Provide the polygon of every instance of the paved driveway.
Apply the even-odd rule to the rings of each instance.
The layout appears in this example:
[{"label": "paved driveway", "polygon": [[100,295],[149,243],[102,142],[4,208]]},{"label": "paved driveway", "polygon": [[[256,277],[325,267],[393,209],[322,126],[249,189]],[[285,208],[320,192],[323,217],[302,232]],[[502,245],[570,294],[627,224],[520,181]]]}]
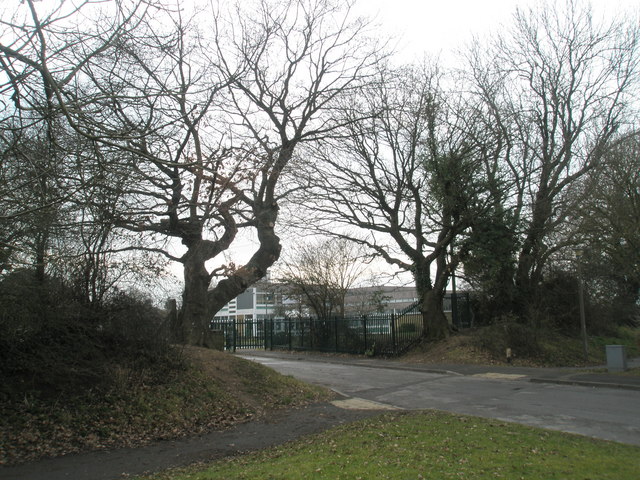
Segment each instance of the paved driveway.
[{"label": "paved driveway", "polygon": [[462,375],[450,373],[431,373],[400,368],[366,367],[361,365],[330,363],[297,359],[287,359],[249,355],[241,355],[245,358],[265,364],[284,374],[291,375],[302,380],[328,387],[346,395],[404,409],[436,409],[514,422],[569,432],[636,445],[640,445],[640,391],[540,383],[532,383],[526,375],[510,374],[488,371],[472,375]]}]

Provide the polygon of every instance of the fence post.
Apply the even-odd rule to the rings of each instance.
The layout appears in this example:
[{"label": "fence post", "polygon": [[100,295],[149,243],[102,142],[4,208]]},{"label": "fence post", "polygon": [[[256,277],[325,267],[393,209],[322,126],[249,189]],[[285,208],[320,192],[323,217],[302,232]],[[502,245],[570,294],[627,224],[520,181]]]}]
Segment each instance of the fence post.
[{"label": "fence post", "polygon": [[232,350],[235,354],[236,350],[237,336],[237,321],[234,319],[232,324],[233,326],[232,334],[233,344]]},{"label": "fence post", "polygon": [[270,330],[270,350],[273,351],[273,343],[274,325],[274,321],[273,317],[269,320]]},{"label": "fence post", "polygon": [[335,336],[335,352],[337,352],[339,351],[338,346],[339,341],[338,328],[338,317],[336,316],[334,316],[334,320]]},{"label": "fence post", "polygon": [[292,349],[292,319],[288,319],[288,341],[289,351],[293,350]]},{"label": "fence post", "polygon": [[366,354],[367,348],[367,317],[368,316],[364,315],[362,317],[363,326],[364,346],[364,351]]},{"label": "fence post", "polygon": [[395,313],[391,313],[391,328],[392,342],[394,354],[397,354],[398,352],[396,337]]}]

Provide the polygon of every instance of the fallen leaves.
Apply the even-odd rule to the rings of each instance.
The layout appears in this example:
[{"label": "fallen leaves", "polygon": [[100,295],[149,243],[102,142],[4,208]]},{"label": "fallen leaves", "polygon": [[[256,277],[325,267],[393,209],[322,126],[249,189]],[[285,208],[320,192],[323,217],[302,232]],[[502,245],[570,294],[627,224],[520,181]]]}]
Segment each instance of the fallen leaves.
[{"label": "fallen leaves", "polygon": [[[39,398],[35,396],[0,403],[0,465],[19,463],[39,458],[100,449],[141,446],[154,441],[184,437],[227,428],[253,419],[285,404],[302,404],[317,399],[318,392],[311,393],[292,379],[275,375],[269,370],[260,366],[254,370],[242,360],[227,354],[201,349],[190,349],[193,366],[167,383],[152,385],[144,382],[139,385],[129,385],[126,391],[105,392],[101,395],[91,392],[71,398]],[[252,382],[248,386],[239,372],[249,374]],[[268,389],[259,387],[268,383]]]}]

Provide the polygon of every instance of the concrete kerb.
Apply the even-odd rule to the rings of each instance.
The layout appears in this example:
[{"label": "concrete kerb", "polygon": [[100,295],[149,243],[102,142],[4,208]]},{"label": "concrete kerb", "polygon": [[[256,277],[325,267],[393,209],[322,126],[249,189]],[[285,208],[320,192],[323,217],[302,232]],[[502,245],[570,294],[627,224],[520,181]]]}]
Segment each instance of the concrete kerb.
[{"label": "concrete kerb", "polygon": [[529,381],[533,383],[549,383],[563,385],[569,385],[582,386],[596,388],[603,388],[624,389],[640,391],[640,385],[604,382],[585,381],[568,379],[535,378],[530,378]]}]

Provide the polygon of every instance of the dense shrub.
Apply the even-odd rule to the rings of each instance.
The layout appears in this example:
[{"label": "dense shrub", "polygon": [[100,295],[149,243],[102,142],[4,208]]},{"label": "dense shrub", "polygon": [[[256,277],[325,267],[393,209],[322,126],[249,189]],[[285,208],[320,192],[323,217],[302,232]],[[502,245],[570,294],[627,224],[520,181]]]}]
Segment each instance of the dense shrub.
[{"label": "dense shrub", "polygon": [[0,283],[0,395],[6,398],[21,395],[55,395],[63,393],[81,395],[90,391],[106,391],[117,386],[122,387],[129,381],[137,381],[143,375],[148,382],[158,382],[166,378],[166,373],[181,366],[180,354],[169,345],[162,314],[146,300],[122,293],[102,305],[85,305],[75,298],[72,290],[54,279],[47,279],[44,283],[38,282],[31,271],[19,271],[6,276]]},{"label": "dense shrub", "polygon": [[538,298],[529,308],[525,321],[539,329],[541,328],[569,335],[578,333],[580,329],[580,321],[578,287],[578,279],[572,274],[561,271],[555,271],[550,273],[541,285]]},{"label": "dense shrub", "polygon": [[[575,274],[566,271],[556,270],[549,273],[540,287],[540,294],[538,299],[530,308],[524,320],[535,327],[569,336],[579,335],[580,327],[579,294],[579,281]],[[588,333],[592,335],[609,336],[616,336],[621,326],[635,326],[634,320],[638,317],[638,306],[633,300],[625,299],[615,295],[613,290],[601,289],[601,280],[594,276],[585,274],[583,279],[585,315]]]},{"label": "dense shrub", "polygon": [[[574,272],[569,272],[558,269],[548,271],[543,282],[539,286],[536,298],[528,299],[527,303],[517,308],[514,304],[512,310],[506,311],[501,309],[505,304],[498,299],[489,297],[484,292],[475,292],[471,297],[471,307],[474,314],[474,323],[479,326],[491,325],[502,322],[504,317],[512,317],[511,322],[527,325],[546,334],[557,334],[573,337],[580,334],[579,282]],[[584,274],[584,300],[587,328],[590,334],[614,337],[620,326],[637,326],[640,322],[640,308],[636,303],[620,297],[607,290],[599,290],[598,278]]]}]

